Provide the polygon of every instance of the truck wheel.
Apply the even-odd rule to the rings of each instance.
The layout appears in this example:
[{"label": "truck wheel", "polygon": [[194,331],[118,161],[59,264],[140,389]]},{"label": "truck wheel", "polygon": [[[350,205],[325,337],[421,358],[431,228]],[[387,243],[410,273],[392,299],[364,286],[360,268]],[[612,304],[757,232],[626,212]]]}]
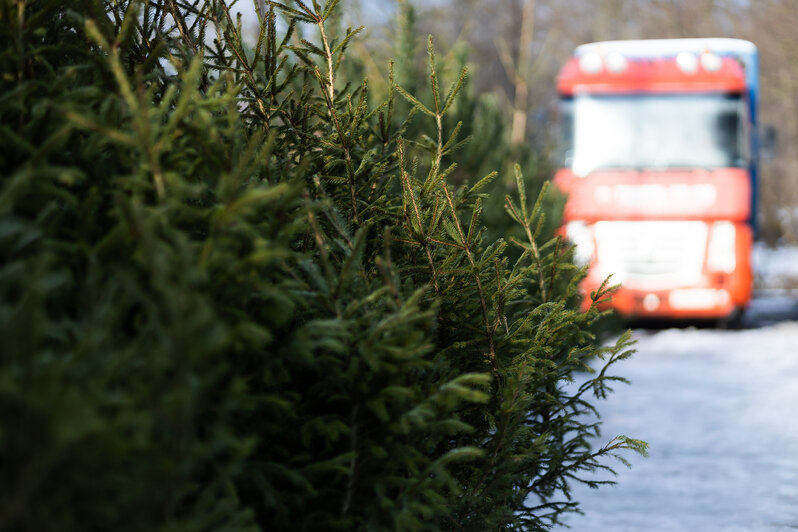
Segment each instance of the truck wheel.
[{"label": "truck wheel", "polygon": [[745,308],[738,307],[728,316],[718,320],[718,328],[720,329],[735,330],[742,329],[744,324],[744,320]]}]

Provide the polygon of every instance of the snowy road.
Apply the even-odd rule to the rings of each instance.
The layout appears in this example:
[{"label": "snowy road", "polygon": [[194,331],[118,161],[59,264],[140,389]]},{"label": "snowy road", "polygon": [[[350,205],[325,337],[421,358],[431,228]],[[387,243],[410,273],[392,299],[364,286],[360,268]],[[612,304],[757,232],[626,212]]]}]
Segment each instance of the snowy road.
[{"label": "snowy road", "polygon": [[798,530],[798,299],[782,297],[756,300],[749,314],[747,329],[734,331],[689,328],[636,332],[638,354],[617,366],[615,373],[631,379],[632,386],[617,385],[614,394],[599,407],[604,419],[604,440],[620,433],[645,440],[651,445],[649,458],[633,456],[631,470],[617,463],[618,485],[594,490],[575,485],[574,498],[582,502],[583,515],[570,516],[566,522],[575,532],[672,531],[761,531]]}]

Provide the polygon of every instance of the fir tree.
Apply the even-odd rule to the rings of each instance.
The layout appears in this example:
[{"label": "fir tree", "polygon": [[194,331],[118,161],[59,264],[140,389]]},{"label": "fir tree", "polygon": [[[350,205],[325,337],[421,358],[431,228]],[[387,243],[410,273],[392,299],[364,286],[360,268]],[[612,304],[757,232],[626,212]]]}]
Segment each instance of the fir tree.
[{"label": "fir tree", "polygon": [[[229,5],[221,0],[121,0],[112,2],[43,0],[2,4],[0,202],[0,332],[5,340],[0,366],[0,481],[0,530],[171,529],[355,530],[542,529],[579,506],[569,498],[569,485],[587,471],[608,468],[607,457],[646,445],[622,436],[594,449],[599,430],[593,401],[609,393],[609,365],[631,354],[628,334],[606,348],[589,332],[606,291],[591,295],[595,305],[581,313],[576,285],[583,273],[570,264],[571,250],[558,238],[542,239],[542,197],[530,202],[520,168],[516,172],[517,194],[504,202],[518,229],[508,240],[488,238],[480,220],[493,174],[469,177],[473,185],[450,182],[463,126],[448,121],[465,81],[465,71],[442,91],[431,40],[428,45],[429,89],[419,96],[393,83],[384,101],[372,102],[367,81],[340,78],[340,67],[358,28],[334,34],[330,18],[340,2],[259,2],[260,32],[250,43]],[[399,97],[413,110],[395,117]],[[427,132],[407,130],[408,116]],[[594,374],[588,364],[598,357],[605,361]]]}]

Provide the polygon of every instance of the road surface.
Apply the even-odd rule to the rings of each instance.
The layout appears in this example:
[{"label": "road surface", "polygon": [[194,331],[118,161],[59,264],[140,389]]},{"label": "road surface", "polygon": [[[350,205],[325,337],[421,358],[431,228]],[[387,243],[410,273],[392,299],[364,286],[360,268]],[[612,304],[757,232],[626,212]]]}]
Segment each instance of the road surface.
[{"label": "road surface", "polygon": [[688,328],[656,331],[636,331],[638,354],[617,366],[615,373],[631,379],[632,386],[617,385],[612,396],[598,406],[604,420],[603,440],[622,434],[645,440],[651,445],[648,459],[631,455],[632,469],[617,463],[617,485],[594,490],[575,485],[574,498],[582,503],[583,515],[569,516],[566,521],[573,531],[598,532],[647,531],[736,532],[798,530],[798,300],[794,297],[773,297],[756,299],[747,318],[747,328],[738,331]]}]

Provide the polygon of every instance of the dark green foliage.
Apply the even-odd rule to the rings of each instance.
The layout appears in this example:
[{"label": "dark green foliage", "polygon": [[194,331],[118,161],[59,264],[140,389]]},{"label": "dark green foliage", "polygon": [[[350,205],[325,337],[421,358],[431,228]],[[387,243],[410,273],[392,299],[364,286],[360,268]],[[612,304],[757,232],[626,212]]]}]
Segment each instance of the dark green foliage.
[{"label": "dark green foliage", "polygon": [[[267,2],[257,43],[246,44],[235,17],[223,1],[39,1],[0,3],[1,43],[0,334],[4,340],[0,365],[0,530],[173,530],[536,529],[550,525],[578,503],[568,499],[568,483],[622,449],[642,450],[644,444],[621,436],[598,450],[590,446],[599,429],[590,397],[608,393],[606,366],[630,354],[628,336],[603,349],[587,331],[600,312],[579,312],[576,285],[581,273],[569,263],[570,251],[559,239],[541,242],[541,207],[527,200],[519,170],[517,195],[505,203],[518,228],[511,240],[487,240],[480,220],[486,180],[455,187],[447,181],[451,156],[461,139],[446,120],[460,85],[442,93],[434,70],[427,100],[395,88],[427,125],[429,137],[404,138],[393,116],[397,103],[393,89],[386,102],[370,102],[366,82],[335,77],[354,30],[331,36],[325,23],[339,2]],[[597,355],[606,362],[599,373],[584,373]],[[411,143],[425,160],[410,160]]]},{"label": "dark green foliage", "polygon": [[[472,84],[463,82],[477,74],[470,62],[467,31],[450,46],[445,56],[436,58],[436,64],[442,87],[459,86],[457,97],[443,116],[443,124],[446,131],[459,130],[460,147],[449,153],[448,160],[456,165],[447,179],[450,183],[459,184],[496,171],[499,175],[481,190],[484,195],[484,212],[482,218],[487,230],[486,237],[491,241],[510,235],[521,237],[520,228],[504,213],[503,204],[506,191],[517,189],[512,166],[520,164],[526,186],[538,191],[554,171],[550,158],[540,153],[531,142],[515,146],[510,139],[511,118],[495,93],[476,93]],[[432,99],[432,89],[428,79],[429,60],[424,51],[427,44],[418,33],[416,26],[418,14],[412,2],[402,0],[398,3],[397,12],[394,68],[395,82],[408,92],[426,100]],[[564,204],[564,199],[556,190],[544,196],[543,211],[546,217],[541,235],[545,241],[554,235]],[[416,139],[429,135],[429,126],[417,115],[406,122],[406,113],[399,112],[394,121],[396,128],[404,127],[406,136]],[[407,102],[399,102],[397,109],[406,109]]]}]

